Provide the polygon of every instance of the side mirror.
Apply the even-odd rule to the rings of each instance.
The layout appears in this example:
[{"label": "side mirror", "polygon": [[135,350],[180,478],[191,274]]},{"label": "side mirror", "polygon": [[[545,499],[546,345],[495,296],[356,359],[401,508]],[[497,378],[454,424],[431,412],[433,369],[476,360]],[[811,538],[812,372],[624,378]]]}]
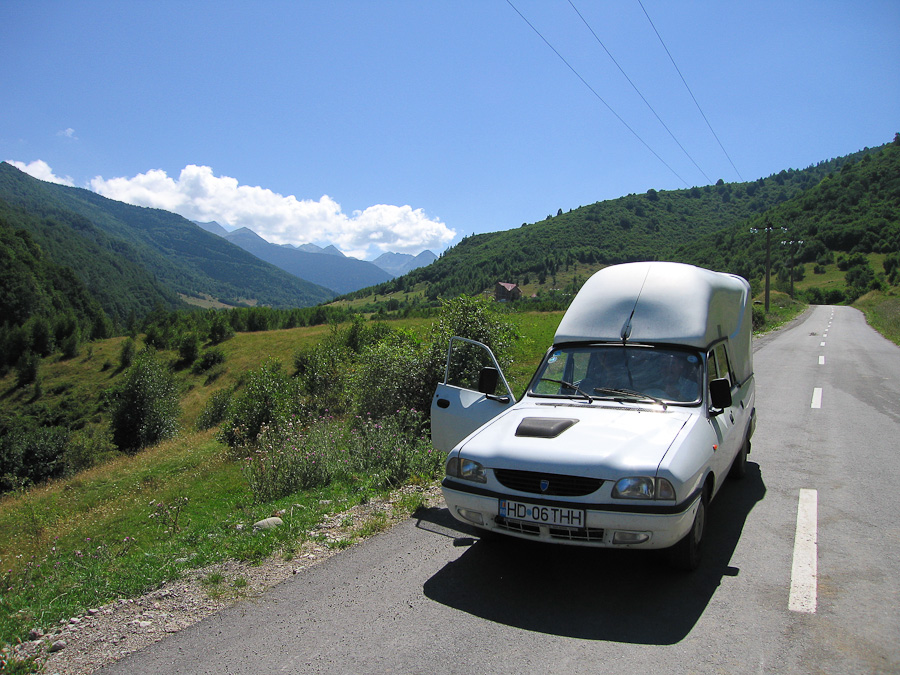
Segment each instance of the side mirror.
[{"label": "side mirror", "polygon": [[479,373],[478,390],[481,394],[491,395],[495,394],[499,378],[499,372],[496,368],[490,367],[483,367]]},{"label": "side mirror", "polygon": [[732,405],[731,389],[729,380],[725,378],[719,378],[711,381],[709,385],[711,401],[712,407],[721,410]]}]

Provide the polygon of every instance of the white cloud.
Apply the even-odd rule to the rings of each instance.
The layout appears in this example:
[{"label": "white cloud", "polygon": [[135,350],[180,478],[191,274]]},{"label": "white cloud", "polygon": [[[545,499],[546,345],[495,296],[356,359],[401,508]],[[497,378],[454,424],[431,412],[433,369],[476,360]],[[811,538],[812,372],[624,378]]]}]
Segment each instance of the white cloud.
[{"label": "white cloud", "polygon": [[67,129],[57,132],[57,135],[63,137],[68,138],[74,140],[78,140],[78,138],[75,134],[75,130],[71,128],[67,128]]},{"label": "white cloud", "polygon": [[177,180],[170,177],[162,170],[153,170],[128,178],[103,179],[100,175],[91,181],[91,188],[103,196],[136,205],[165,209],[199,222],[216,221],[225,226],[250,228],[268,241],[279,244],[332,243],[348,255],[361,258],[375,257],[386,250],[416,254],[426,249],[440,249],[457,234],[438,219],[427,217],[423,210],[407,206],[375,205],[347,216],[337,202],[325,194],[318,200],[299,200],[292,195],[284,196],[264,188],[241,185],[234,178],[214,175],[211,167],[188,165],[181,172]]},{"label": "white cloud", "polygon": [[13,166],[37,179],[68,186],[74,186],[74,182],[70,176],[62,177],[56,176],[48,164],[42,160],[36,160],[27,164],[21,161],[5,160]]}]

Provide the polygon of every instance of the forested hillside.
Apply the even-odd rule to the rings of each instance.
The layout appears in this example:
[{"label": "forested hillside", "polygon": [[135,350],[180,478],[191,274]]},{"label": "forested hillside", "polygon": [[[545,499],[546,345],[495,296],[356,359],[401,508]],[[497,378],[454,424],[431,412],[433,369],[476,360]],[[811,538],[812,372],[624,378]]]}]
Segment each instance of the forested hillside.
[{"label": "forested hillside", "polygon": [[159,299],[169,306],[177,304],[177,294],[195,298],[209,297],[226,304],[259,304],[279,307],[310,306],[329,299],[334,293],[287,273],[177,215],[162,210],[137,207],[105,198],[87,190],[52,184],[37,180],[5,163],[0,163],[0,200],[4,201],[8,226],[30,232],[38,244],[59,264],[71,267],[92,293],[96,294],[110,316],[123,322],[132,310],[143,317]]},{"label": "forested hillside", "polygon": [[889,283],[896,284],[900,258],[900,142],[895,142],[852,163],[845,163],[839,171],[831,172],[813,187],[792,199],[744,221],[742,226],[702,238],[689,246],[681,246],[674,253],[678,259],[704,266],[731,271],[750,279],[763,277],[765,269],[765,229],[770,228],[770,247],[775,249],[776,271],[784,266],[785,248],[795,251],[795,263],[814,263],[814,273],[820,273],[826,265],[838,261],[845,271],[860,268],[856,275],[851,274],[848,288],[854,297],[869,290],[878,270],[869,269],[863,255],[873,253],[886,254],[884,270]]},{"label": "forested hillside", "polygon": [[[32,360],[45,356],[58,348],[65,354],[72,355],[82,339],[106,338],[110,330],[110,323],[100,305],[69,267],[60,266],[49,260],[27,232],[10,228],[1,213],[0,216],[0,350],[0,373],[17,362],[23,353],[30,350]],[[37,368],[36,363],[22,364],[30,370]],[[26,381],[32,378],[25,374]]]},{"label": "forested hillside", "polygon": [[[761,243],[750,238],[750,224],[759,225],[767,215],[787,224],[803,216],[803,224],[819,223],[816,240],[831,250],[848,251],[855,246],[876,250],[882,249],[880,230],[885,230],[884,245],[892,249],[889,222],[896,227],[897,159],[898,144],[869,149],[800,170],[784,170],[769,177],[743,183],[726,183],[675,191],[647,191],[562,212],[514,230],[471,236],[444,253],[436,263],[367,291],[379,295],[424,288],[428,298],[480,293],[492,289],[497,280],[528,284],[529,279],[550,277],[576,263],[600,265],[629,261],[662,259],[693,262],[750,276],[761,276],[758,257]],[[859,237],[845,232],[862,230],[869,233]],[[365,291],[345,297],[364,297]]]}]

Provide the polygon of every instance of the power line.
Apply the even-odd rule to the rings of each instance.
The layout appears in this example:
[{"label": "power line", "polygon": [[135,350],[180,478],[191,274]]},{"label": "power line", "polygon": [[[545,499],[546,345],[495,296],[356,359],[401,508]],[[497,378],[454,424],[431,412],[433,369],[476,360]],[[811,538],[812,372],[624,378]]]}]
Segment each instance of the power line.
[{"label": "power line", "polygon": [[644,7],[641,0],[637,0],[649,22],[670,59],[704,120],[715,138],[717,142],[741,181],[744,180],[737,168],[718,137],[690,88],[663,40]]},{"label": "power line", "polygon": [[597,92],[541,33],[528,20],[515,6],[511,0],[506,0],[509,5],[558,57],[608,110],[671,172],[688,187],[691,186],[646,143],[643,139]]},{"label": "power line", "polygon": [[709,184],[713,182],[675,136],[656,111],[623,69],[603,43],[590,25],[571,0],[568,0],[574,11],[579,17],[625,78],[655,116],[671,137],[682,151],[706,179]]}]

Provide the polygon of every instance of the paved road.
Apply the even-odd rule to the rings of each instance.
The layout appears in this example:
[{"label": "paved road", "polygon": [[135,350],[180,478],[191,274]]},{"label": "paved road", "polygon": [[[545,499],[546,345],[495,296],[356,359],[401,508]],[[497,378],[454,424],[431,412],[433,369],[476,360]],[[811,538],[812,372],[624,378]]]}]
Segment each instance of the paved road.
[{"label": "paved road", "polygon": [[433,509],[297,575],[258,600],[244,602],[106,668],[103,673],[490,673],[898,673],[900,666],[900,530],[896,513],[900,483],[900,350],[868,328],[861,313],[846,307],[816,307],[794,326],[759,342],[755,357],[759,422],[746,479],[727,483],[711,507],[705,563],[694,575],[670,572],[658,555],[539,546],[523,542],[485,543],[451,519],[445,509]]}]

